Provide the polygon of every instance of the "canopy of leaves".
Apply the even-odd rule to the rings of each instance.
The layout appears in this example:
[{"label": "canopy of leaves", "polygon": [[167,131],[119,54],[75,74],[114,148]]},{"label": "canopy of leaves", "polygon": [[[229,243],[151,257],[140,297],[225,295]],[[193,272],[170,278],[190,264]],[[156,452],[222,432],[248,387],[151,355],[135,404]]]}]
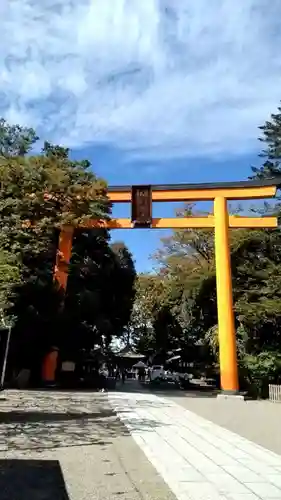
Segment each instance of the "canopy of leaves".
[{"label": "canopy of leaves", "polygon": [[14,296],[13,292],[16,285],[20,284],[20,268],[19,263],[15,256],[7,251],[3,250],[0,253],[0,309],[4,312],[9,310],[9,308],[13,303]]},{"label": "canopy of leaves", "polygon": [[253,177],[264,178],[272,177],[276,176],[281,175],[281,107],[278,106],[277,113],[271,115],[271,120],[266,121],[264,125],[260,127],[262,134],[260,141],[265,145],[265,149],[261,152],[260,157],[264,160],[263,164],[259,167],[252,167]]},{"label": "canopy of leaves", "polygon": [[[191,230],[175,231],[172,236],[163,240],[161,249],[155,256],[159,265],[158,274],[153,277],[153,281],[160,280],[163,292],[160,297],[155,292],[146,298],[149,313],[152,318],[152,329],[149,333],[149,344],[154,347],[161,331],[163,345],[168,345],[170,349],[180,347],[189,360],[192,352],[194,362],[209,364],[212,358],[216,365],[218,357],[216,287],[213,232],[209,230]],[[232,230],[230,234],[233,282],[234,307],[237,330],[237,346],[241,363],[247,364],[248,356],[260,356],[266,352],[281,352],[281,310],[280,305],[281,249],[281,230],[277,229],[272,231],[264,230]],[[141,305],[140,310],[145,311],[145,307]],[[146,344],[143,337],[140,344]],[[137,301],[141,302],[137,293]],[[177,328],[170,326],[176,324]],[[150,314],[154,310],[154,316]],[[144,331],[142,337],[146,336]]]},{"label": "canopy of leaves", "polygon": [[[82,347],[92,348],[95,343],[109,343],[112,335],[120,335],[130,317],[134,296],[135,269],[131,255],[123,244],[110,247],[108,231],[79,229],[79,225],[87,226],[90,219],[103,220],[110,218],[111,206],[106,193],[107,183],[94,175],[89,161],[72,161],[69,149],[46,142],[40,154],[31,154],[38,138],[33,130],[16,126],[11,126],[1,119],[0,124],[0,238],[1,304],[16,318],[12,348],[15,364],[30,363],[29,351],[33,349],[33,359],[54,344],[73,353]],[[53,281],[53,273],[59,230],[64,225],[76,226],[67,294],[65,298]]]},{"label": "canopy of leaves", "polygon": [[0,180],[1,184],[0,197],[0,244],[2,248],[6,248],[14,253],[31,252],[39,253],[45,246],[45,240],[54,229],[66,224],[74,224],[85,223],[92,218],[102,219],[107,218],[110,212],[110,205],[106,195],[106,183],[97,177],[90,171],[90,163],[86,161],[70,161],[68,150],[45,143],[42,154],[37,156],[0,156]]},{"label": "canopy of leaves", "polygon": [[64,329],[65,341],[69,346],[70,338],[73,338],[74,348],[82,347],[81,342],[90,349],[95,343],[108,347],[113,336],[120,336],[130,319],[134,298],[135,267],[130,253],[123,243],[116,243],[109,246],[101,231],[82,232],[75,235],[65,307],[67,318]]}]

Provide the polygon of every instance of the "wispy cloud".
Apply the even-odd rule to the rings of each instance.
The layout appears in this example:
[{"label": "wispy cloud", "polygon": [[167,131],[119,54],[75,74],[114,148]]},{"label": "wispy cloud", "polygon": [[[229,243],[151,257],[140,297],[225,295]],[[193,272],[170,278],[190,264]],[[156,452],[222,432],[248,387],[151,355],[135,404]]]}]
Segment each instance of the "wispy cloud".
[{"label": "wispy cloud", "polygon": [[250,152],[257,147],[257,128],[276,108],[281,98],[281,31],[280,26],[281,0],[111,0],[2,0],[0,6],[1,43],[0,48],[0,113],[10,121],[34,126],[42,136],[75,148],[98,143],[112,144],[128,152],[128,158],[160,158],[201,155],[212,156],[222,154],[236,155]]}]

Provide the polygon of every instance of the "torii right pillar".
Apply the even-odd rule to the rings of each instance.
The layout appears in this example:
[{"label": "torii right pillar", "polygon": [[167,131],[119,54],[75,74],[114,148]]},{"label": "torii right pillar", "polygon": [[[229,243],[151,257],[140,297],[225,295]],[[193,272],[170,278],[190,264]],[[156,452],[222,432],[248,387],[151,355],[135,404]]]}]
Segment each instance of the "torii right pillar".
[{"label": "torii right pillar", "polygon": [[219,345],[220,374],[221,390],[226,394],[237,394],[239,390],[239,386],[237,358],[236,336],[233,305],[231,263],[229,237],[229,218],[226,198],[222,196],[215,198],[214,203],[215,233],[215,248],[216,270],[217,294],[218,323]]}]

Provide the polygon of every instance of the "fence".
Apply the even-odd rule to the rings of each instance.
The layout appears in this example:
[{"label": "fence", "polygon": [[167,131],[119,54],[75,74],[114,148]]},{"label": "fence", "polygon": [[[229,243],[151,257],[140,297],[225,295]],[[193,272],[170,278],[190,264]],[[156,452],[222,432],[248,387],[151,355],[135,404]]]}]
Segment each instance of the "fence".
[{"label": "fence", "polygon": [[281,385],[269,384],[269,400],[276,403],[281,403]]}]

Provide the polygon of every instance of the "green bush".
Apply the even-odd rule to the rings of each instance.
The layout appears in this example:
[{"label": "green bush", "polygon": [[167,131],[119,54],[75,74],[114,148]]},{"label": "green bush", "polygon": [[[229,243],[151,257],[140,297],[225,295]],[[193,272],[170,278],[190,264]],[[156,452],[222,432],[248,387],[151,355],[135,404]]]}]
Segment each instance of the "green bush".
[{"label": "green bush", "polygon": [[255,355],[251,354],[245,354],[243,358],[240,361],[240,386],[242,390],[247,390],[250,396],[258,398],[268,398],[268,385],[271,383],[280,383],[281,379],[281,355],[279,352],[271,351],[265,351]]}]

